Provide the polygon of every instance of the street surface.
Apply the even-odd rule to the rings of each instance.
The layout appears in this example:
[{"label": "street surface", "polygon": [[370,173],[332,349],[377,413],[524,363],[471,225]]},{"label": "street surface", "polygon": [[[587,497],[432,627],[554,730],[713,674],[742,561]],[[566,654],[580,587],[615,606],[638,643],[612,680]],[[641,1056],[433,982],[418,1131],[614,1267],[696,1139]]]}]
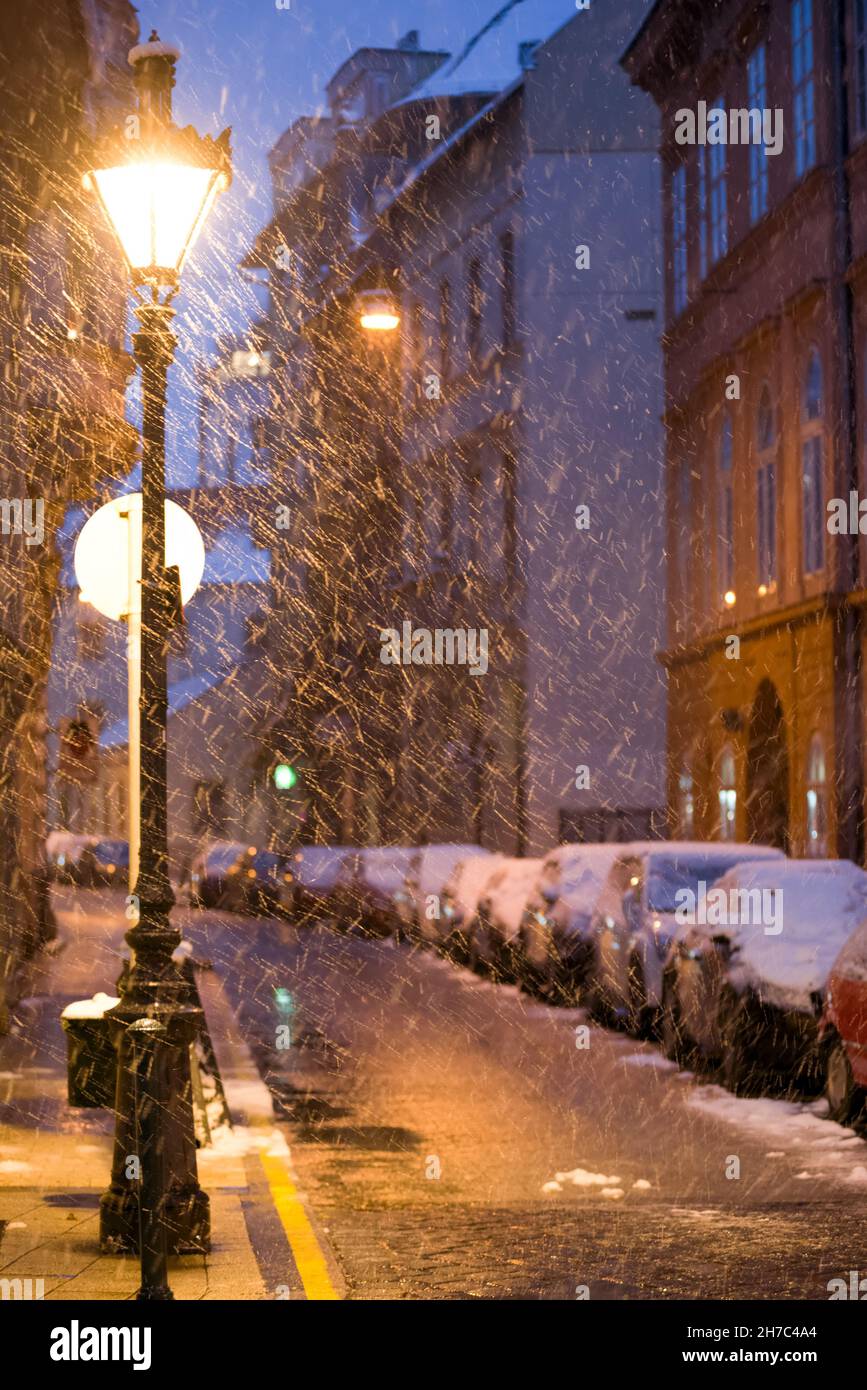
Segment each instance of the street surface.
[{"label": "street surface", "polygon": [[[582,1011],[551,1008],[403,944],[343,936],[322,926],[299,934],[284,924],[179,908],[178,917],[198,959],[209,959],[220,976],[286,1127],[296,1172],[340,1264],[350,1298],[619,1299],[828,1298],[828,1281],[863,1267],[867,1235],[867,1143],[821,1117],[824,1103],[737,1099],[704,1079],[678,1072],[655,1047],[586,1025]],[[58,902],[61,931],[93,935],[94,990],[112,984],[121,960],[123,920],[120,895],[67,892]]]}]

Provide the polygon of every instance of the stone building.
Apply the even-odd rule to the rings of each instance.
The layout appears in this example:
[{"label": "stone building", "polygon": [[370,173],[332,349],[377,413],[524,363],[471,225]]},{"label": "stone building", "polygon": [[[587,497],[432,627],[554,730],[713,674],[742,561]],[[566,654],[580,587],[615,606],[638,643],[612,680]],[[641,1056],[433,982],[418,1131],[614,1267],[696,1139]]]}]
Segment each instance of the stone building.
[{"label": "stone building", "polygon": [[[271,153],[276,212],[247,261],[269,267],[276,380],[285,388],[277,469],[291,479],[298,531],[288,550],[288,627],[307,636],[298,657],[312,672],[300,685],[311,719],[307,744],[330,770],[331,832],[353,839],[473,840],[514,852],[539,852],[559,838],[623,838],[659,830],[664,766],[664,678],[654,659],[662,609],[660,302],[656,117],[651,103],[629,87],[617,60],[647,5],[598,4],[577,15],[573,3],[538,0],[499,13],[454,57],[408,45],[356,53],[330,83],[330,114],[297,122]],[[457,664],[381,664],[382,632],[487,634],[485,673]],[[402,321],[397,333],[359,330],[359,292],[387,291]],[[408,54],[417,64],[416,80],[384,88],[382,70]],[[368,96],[352,104],[344,86]]]},{"label": "stone building", "polygon": [[[856,526],[839,535],[829,512],[863,488],[863,458],[867,433],[867,12],[861,3],[827,4],[814,0],[720,0],[700,6],[681,0],[659,0],[624,56],[625,68],[661,109],[666,233],[666,399],[669,602],[667,645],[662,657],[669,674],[669,805],[679,835],[760,840],[785,847],[795,855],[863,856],[864,708],[862,673],[865,548]],[[768,112],[782,139],[744,144],[740,112]],[[708,143],[679,143],[688,130],[687,110],[700,117],[694,136],[707,130]],[[735,130],[735,143],[718,143],[719,134]],[[726,116],[704,124],[713,110]]]},{"label": "stone building", "polygon": [[[126,288],[119,258],[85,201],[81,186],[83,149],[103,120],[118,120],[132,105],[132,73],[126,57],[138,34],[134,8],[124,0],[79,0],[58,9],[25,0],[0,15],[0,492],[5,502],[0,579],[0,1029],[21,981],[21,965],[52,932],[43,861],[45,822],[45,688],[51,652],[51,615],[59,559],[54,539],[69,500],[90,494],[99,478],[123,475],[133,462],[137,437],[124,420],[124,392],[133,364],[125,352]],[[22,528],[19,515],[37,523]]]}]

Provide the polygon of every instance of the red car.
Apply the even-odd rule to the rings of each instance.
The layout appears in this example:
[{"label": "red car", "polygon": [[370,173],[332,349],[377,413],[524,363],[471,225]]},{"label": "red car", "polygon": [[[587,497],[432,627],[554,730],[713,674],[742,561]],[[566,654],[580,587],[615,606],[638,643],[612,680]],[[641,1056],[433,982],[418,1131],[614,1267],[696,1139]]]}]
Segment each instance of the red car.
[{"label": "red car", "polygon": [[830,1118],[844,1124],[867,1123],[867,972],[867,920],[850,937],[834,962],[829,979],[821,1030],[824,1051],[826,1090]]}]

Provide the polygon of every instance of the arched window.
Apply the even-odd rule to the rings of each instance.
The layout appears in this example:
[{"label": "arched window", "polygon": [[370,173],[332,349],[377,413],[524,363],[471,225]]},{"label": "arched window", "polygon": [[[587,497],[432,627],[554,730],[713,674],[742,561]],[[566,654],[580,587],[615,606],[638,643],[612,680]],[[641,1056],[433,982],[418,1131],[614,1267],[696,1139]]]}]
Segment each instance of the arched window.
[{"label": "arched window", "polygon": [[762,596],[775,588],[777,575],[776,532],[776,443],[773,408],[769,389],[766,385],[762,390],[756,420],[757,471],[756,475],[757,503],[757,572],[758,592]]},{"label": "arched window", "polygon": [[724,417],[720,434],[718,456],[718,490],[719,506],[718,529],[718,575],[720,598],[729,605],[733,602],[734,582],[734,523],[732,467],[733,461],[733,434],[731,418],[728,414]]},{"label": "arched window", "polygon": [[681,839],[693,839],[695,827],[695,801],[693,779],[691,772],[687,766],[681,769],[678,784],[678,834]]},{"label": "arched window", "polygon": [[827,854],[828,826],[828,802],[826,765],[823,741],[818,733],[813,735],[809,745],[806,778],[806,854],[811,857],[823,857]]},{"label": "arched window", "polygon": [[734,841],[736,837],[736,819],[737,799],[735,758],[731,746],[727,745],[722,752],[719,763],[719,839],[725,841]]},{"label": "arched window", "polygon": [[803,524],[803,557],[805,574],[819,573],[824,565],[824,533],[825,519],[823,470],[824,466],[824,412],[822,367],[818,352],[814,347],[809,355],[802,393],[801,430],[802,496]]}]

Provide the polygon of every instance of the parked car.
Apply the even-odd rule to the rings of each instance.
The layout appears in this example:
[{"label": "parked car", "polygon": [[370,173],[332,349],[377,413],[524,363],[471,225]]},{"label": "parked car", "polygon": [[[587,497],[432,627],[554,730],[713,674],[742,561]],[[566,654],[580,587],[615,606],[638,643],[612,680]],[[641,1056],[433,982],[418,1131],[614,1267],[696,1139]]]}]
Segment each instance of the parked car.
[{"label": "parked car", "polygon": [[274,851],[248,847],[246,854],[239,860],[237,872],[229,875],[226,908],[244,915],[272,917],[290,914],[293,900],[291,871],[284,856]]},{"label": "parked car", "polygon": [[820,1025],[824,1082],[830,1117],[842,1124],[867,1124],[867,919],[856,928],[834,961],[828,979],[824,1012]]},{"label": "parked car", "polygon": [[517,945],[523,913],[529,895],[537,885],[543,862],[542,858],[504,858],[489,878],[479,899],[475,915],[468,929],[469,959],[471,967],[478,972],[505,981],[516,980],[519,966]]},{"label": "parked car", "polygon": [[675,913],[683,893],[699,898],[705,885],[712,885],[728,870],[742,861],[757,859],[783,860],[782,852],[766,847],[743,844],[653,841],[628,845],[614,862],[594,910],[591,934],[593,953],[587,981],[587,1001],[593,1015],[603,1021],[623,1023],[638,1037],[657,1027],[662,1006],[663,969],[676,928]]},{"label": "parked car", "polygon": [[78,880],[81,884],[92,887],[111,886],[127,889],[129,878],[129,845],[127,841],[101,839],[84,847],[79,860]]},{"label": "parked car", "polygon": [[469,962],[469,931],[473,922],[479,900],[489,881],[505,858],[497,852],[493,853],[475,848],[473,853],[457,862],[441,890],[439,918],[422,918],[420,924],[422,939],[461,965]]},{"label": "parked car", "polygon": [[240,864],[250,847],[241,843],[223,840],[216,840],[205,843],[193,859],[190,868],[190,904],[194,907],[213,909],[223,907],[228,899],[230,881],[239,871]]},{"label": "parked car", "polygon": [[537,884],[527,899],[519,932],[519,971],[524,984],[546,998],[572,1004],[592,961],[590,927],[593,911],[614,860],[625,851],[624,844],[563,844],[545,858]]},{"label": "parked car", "polygon": [[722,1081],[739,1094],[756,1094],[769,1085],[775,1089],[793,1084],[813,1090],[821,1083],[819,1024],[832,965],[867,913],[867,874],[848,860],[781,860],[743,863],[719,878],[699,904],[695,921],[679,926],[666,967],[663,1025],[666,1050],[678,1060],[719,1064]]},{"label": "parked car", "polygon": [[333,896],[336,921],[340,929],[358,931],[375,936],[388,936],[395,930],[399,920],[395,899],[408,872],[413,848],[396,846],[368,848],[348,851],[337,876]]},{"label": "parked car", "polygon": [[46,835],[45,852],[49,878],[59,882],[76,883],[80,882],[80,864],[82,855],[86,848],[95,843],[99,837],[55,830]]},{"label": "parked car", "polygon": [[287,858],[287,871],[294,875],[294,882],[290,912],[294,926],[309,926],[334,916],[333,896],[343,862],[350,851],[342,847],[305,845],[296,848]]},{"label": "parked car", "polygon": [[395,898],[400,925],[400,934],[412,940],[430,943],[438,939],[439,930],[427,931],[427,923],[439,923],[442,917],[442,900],[444,887],[449,881],[458,862],[475,856],[490,857],[489,852],[475,845],[453,844],[424,845],[413,852],[405,879]]}]

